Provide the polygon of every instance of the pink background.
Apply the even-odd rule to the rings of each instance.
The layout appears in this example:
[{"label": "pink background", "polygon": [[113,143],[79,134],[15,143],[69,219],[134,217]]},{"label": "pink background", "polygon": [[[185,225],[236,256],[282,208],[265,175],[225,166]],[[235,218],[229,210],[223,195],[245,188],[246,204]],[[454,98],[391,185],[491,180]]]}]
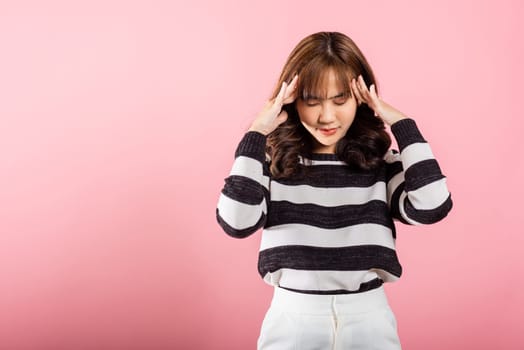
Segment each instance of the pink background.
[{"label": "pink background", "polygon": [[243,241],[227,237],[216,223],[215,208],[223,182],[231,167],[235,146],[270,93],[289,52],[304,36],[320,30],[339,30],[351,36],[363,50],[377,74],[383,99],[415,118],[445,173],[455,206],[444,222],[424,227],[399,226],[398,249],[405,273],[399,282],[387,286],[405,349],[521,349],[524,343],[522,198],[524,171],[522,151],[523,6],[521,1],[346,1],[193,1],[182,4],[170,1],[99,1],[80,2],[60,1],[16,1],[0,3],[0,349],[253,349],[272,291],[258,276],[256,264],[260,232]]}]

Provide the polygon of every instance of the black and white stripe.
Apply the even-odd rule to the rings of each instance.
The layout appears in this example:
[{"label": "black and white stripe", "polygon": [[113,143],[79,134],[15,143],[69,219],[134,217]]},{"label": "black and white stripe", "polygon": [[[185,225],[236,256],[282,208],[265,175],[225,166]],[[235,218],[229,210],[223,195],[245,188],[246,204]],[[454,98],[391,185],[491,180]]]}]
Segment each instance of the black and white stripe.
[{"label": "black and white stripe", "polygon": [[282,246],[294,246],[303,245],[330,248],[340,248],[350,246],[373,245],[379,245],[394,250],[395,248],[395,241],[392,234],[391,228],[383,225],[370,223],[363,223],[335,229],[330,229],[317,227],[301,223],[297,224],[286,224],[265,228],[260,245],[260,251]]},{"label": "black and white stripe", "polygon": [[225,184],[220,195],[216,212],[217,220],[226,233],[235,238],[243,238],[248,236],[265,225],[266,221],[269,198],[269,187],[270,181],[268,167],[264,164],[265,150],[265,137],[260,133],[250,132],[245,135],[236,152],[236,157],[231,172],[225,180]]},{"label": "black and white stripe", "polygon": [[391,129],[399,144],[400,153],[391,151],[386,154],[385,159],[388,169],[387,173],[388,189],[388,202],[393,216],[403,222],[412,225],[431,224],[439,221],[444,218],[451,209],[452,205],[451,196],[447,188],[446,181],[428,143],[423,138],[413,120],[407,119],[393,124]]},{"label": "black and white stripe", "polygon": [[394,224],[388,214],[387,205],[385,201],[373,200],[363,204],[347,205],[343,205],[332,207],[326,207],[311,203],[297,204],[285,201],[276,202],[272,201],[269,209],[270,214],[267,220],[266,227],[271,227],[277,225],[296,223],[301,223],[319,228],[334,229],[366,223],[371,223],[383,225],[389,228]]},{"label": "black and white stripe", "polygon": [[405,119],[394,124],[391,129],[399,144],[400,153],[392,150],[385,155],[383,167],[375,171],[353,171],[335,155],[315,154],[309,159],[301,158],[299,167],[307,167],[306,177],[287,179],[271,179],[265,157],[265,137],[260,133],[248,132],[237,149],[232,170],[224,185],[217,208],[217,220],[226,232],[234,237],[245,237],[263,227],[258,266],[259,273],[267,283],[306,293],[344,293],[362,291],[399,278],[402,272],[395,248],[396,231],[393,219],[412,225],[435,223],[446,216],[452,205],[445,178],[428,145],[411,119]]}]

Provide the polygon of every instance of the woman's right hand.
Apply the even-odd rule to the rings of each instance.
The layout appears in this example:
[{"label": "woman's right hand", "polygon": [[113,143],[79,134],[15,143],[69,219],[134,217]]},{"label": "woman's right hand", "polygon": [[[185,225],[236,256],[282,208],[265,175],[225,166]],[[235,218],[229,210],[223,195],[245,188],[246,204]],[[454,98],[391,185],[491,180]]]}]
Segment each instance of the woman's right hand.
[{"label": "woman's right hand", "polygon": [[254,121],[248,131],[257,131],[267,136],[277,128],[281,124],[286,121],[288,116],[286,111],[282,110],[282,107],[286,104],[292,103],[296,98],[296,94],[295,92],[299,75],[295,75],[289,85],[285,82],[283,82],[280,90],[277,96],[273,99],[267,102],[265,106]]}]

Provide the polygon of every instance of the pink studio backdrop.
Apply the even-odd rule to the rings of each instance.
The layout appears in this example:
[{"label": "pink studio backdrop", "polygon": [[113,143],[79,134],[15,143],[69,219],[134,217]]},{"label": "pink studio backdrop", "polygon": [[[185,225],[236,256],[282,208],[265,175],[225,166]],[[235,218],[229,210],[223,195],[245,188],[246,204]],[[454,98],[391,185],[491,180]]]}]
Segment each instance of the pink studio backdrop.
[{"label": "pink studio backdrop", "polygon": [[519,1],[333,1],[309,3],[302,1],[194,1],[183,4],[169,1],[112,1],[77,2],[61,1],[0,3],[0,349],[254,349],[261,322],[273,292],[258,276],[256,264],[260,232],[243,241],[227,237],[216,223],[215,208],[223,182],[229,171],[237,143],[271,91],[289,51],[306,35],[322,30],[337,30],[349,34],[365,52],[377,75],[383,99],[414,117],[440,162],[454,200],[454,209],[444,221],[427,227],[398,226],[398,249],[405,272],[400,281],[387,287],[405,349],[521,349],[524,343],[522,277],[522,206],[524,170],[522,152],[523,7]]}]

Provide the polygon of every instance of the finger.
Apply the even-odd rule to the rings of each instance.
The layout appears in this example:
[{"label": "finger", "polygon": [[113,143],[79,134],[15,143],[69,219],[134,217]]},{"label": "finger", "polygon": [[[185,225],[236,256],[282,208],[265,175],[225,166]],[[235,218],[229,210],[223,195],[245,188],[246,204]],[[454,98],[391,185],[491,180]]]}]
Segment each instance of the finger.
[{"label": "finger", "polygon": [[283,101],[283,105],[289,104],[295,101],[296,99],[296,92],[293,93],[286,97]]},{"label": "finger", "polygon": [[[370,96],[372,100],[372,105],[375,106],[379,106],[381,105],[380,100],[376,92],[376,88],[374,83],[370,87]],[[380,116],[378,112],[377,111],[376,107],[374,107],[374,115],[375,117],[379,117]]]},{"label": "finger", "polygon": [[283,104],[288,104],[293,102],[296,98],[296,90],[298,79],[298,75],[295,75],[294,77],[288,86],[286,90],[285,95],[283,100]]},{"label": "finger", "polygon": [[287,88],[287,90],[288,94],[293,91],[297,89],[296,88],[298,84],[298,74],[295,74],[295,75],[289,84]]},{"label": "finger", "polygon": [[369,91],[363,78],[362,75],[359,75],[358,80],[358,86],[362,96],[365,97]]},{"label": "finger", "polygon": [[287,86],[286,82],[283,82],[279,92],[275,99],[274,105],[282,106],[284,97],[286,90]]},{"label": "finger", "polygon": [[295,75],[289,85],[288,88],[293,89],[295,89],[297,85],[298,79],[298,74],[295,74]]},{"label": "finger", "polygon": [[355,79],[352,79],[350,83],[351,90],[353,95],[356,100],[358,105],[362,104],[361,103],[360,97],[358,91],[356,90],[358,90],[355,83]]},{"label": "finger", "polygon": [[375,84],[372,84],[370,87],[370,96],[373,101],[375,101],[379,100],[379,98],[376,91]]},{"label": "finger", "polygon": [[[286,93],[284,98],[285,102],[283,103],[289,103],[294,101],[296,94],[296,89],[298,85],[298,74],[296,74],[288,86],[286,90]],[[291,99],[289,98],[294,97]]]},{"label": "finger", "polygon": [[283,100],[285,92],[287,87],[287,83],[283,82],[279,91],[279,92],[276,97],[272,100],[268,110],[269,114],[272,115],[272,119],[274,119],[277,117],[281,110],[283,105]]},{"label": "finger", "polygon": [[369,91],[370,89],[370,94],[372,97],[377,96],[376,93],[375,89],[375,85],[373,84],[372,83],[370,87]]},{"label": "finger", "polygon": [[373,101],[373,100],[371,97],[369,89],[368,89],[364,80],[362,76],[360,74],[358,84],[360,94],[363,99],[363,101],[369,104],[369,103]]},{"label": "finger", "polygon": [[361,95],[355,79],[353,79],[352,82],[351,87],[352,85],[352,90],[357,100],[357,103],[360,105],[363,101],[363,99]]},{"label": "finger", "polygon": [[367,87],[365,82],[362,76],[363,75],[359,75],[358,80],[359,86],[363,91],[367,90]]}]

